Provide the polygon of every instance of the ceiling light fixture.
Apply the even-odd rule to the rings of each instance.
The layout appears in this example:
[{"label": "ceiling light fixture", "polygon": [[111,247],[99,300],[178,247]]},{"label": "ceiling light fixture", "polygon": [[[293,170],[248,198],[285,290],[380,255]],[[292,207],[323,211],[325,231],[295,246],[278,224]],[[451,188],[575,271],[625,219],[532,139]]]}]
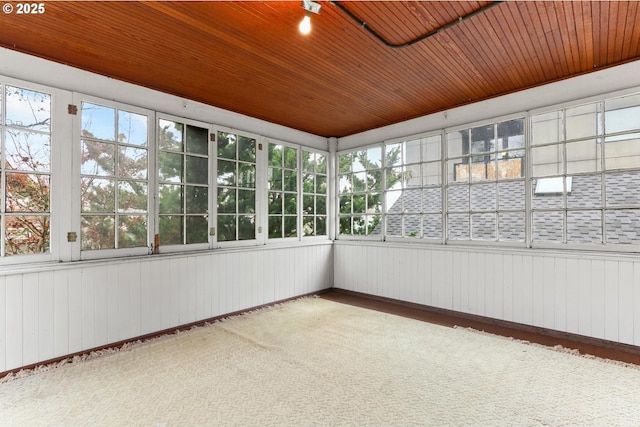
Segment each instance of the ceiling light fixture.
[{"label": "ceiling light fixture", "polygon": [[305,35],[310,33],[311,29],[311,17],[310,19],[311,13],[318,14],[321,7],[320,3],[310,0],[303,0],[303,8],[307,11],[304,18],[302,20],[299,25],[299,29],[301,33]]}]

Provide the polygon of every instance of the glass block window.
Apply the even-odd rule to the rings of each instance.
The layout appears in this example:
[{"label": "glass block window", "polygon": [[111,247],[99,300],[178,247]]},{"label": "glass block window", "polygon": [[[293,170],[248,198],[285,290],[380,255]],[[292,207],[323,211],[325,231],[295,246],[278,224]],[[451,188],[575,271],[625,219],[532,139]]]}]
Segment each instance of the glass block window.
[{"label": "glass block window", "polygon": [[252,240],[256,238],[256,139],[234,133],[218,132],[217,137],[217,241],[222,242]]},{"label": "glass block window", "polygon": [[293,147],[279,144],[269,143],[268,148],[268,223],[268,238],[279,238],[298,237],[298,149]]},{"label": "glass block window", "polygon": [[82,102],[81,117],[81,158],[80,164],[81,186],[81,247],[82,251],[144,247],[149,246],[149,177],[148,116],[110,106],[87,102]]},{"label": "glass block window", "polygon": [[326,154],[303,150],[302,155],[302,228],[303,236],[327,236],[327,158]]},{"label": "glass block window", "polygon": [[199,244],[208,242],[209,227],[208,222],[209,208],[209,129],[174,120],[159,119],[158,124],[158,189],[159,211],[159,246]]},{"label": "glass block window", "polygon": [[378,146],[352,152],[339,154],[338,159],[339,174],[338,176],[339,188],[339,235],[358,235],[365,236],[382,234],[382,208],[383,186],[382,148]]},{"label": "glass block window", "polygon": [[385,193],[386,235],[392,237],[421,238],[441,240],[443,227],[442,220],[442,164],[441,160],[442,146],[442,140],[441,135],[433,135],[385,145],[385,175],[386,189]]},{"label": "glass block window", "polygon": [[2,197],[1,211],[2,243],[0,250],[2,256],[33,254],[44,254],[50,252],[50,239],[51,195],[50,191],[51,173],[51,95],[46,93],[9,85],[0,85],[0,126],[2,147],[0,152],[1,160],[0,171],[2,179],[1,187]]},{"label": "glass block window", "polygon": [[526,237],[525,228],[525,161],[524,118],[516,119],[457,130],[447,134],[447,157],[446,161],[447,179],[446,191],[447,205],[447,240],[509,241],[524,242]]}]

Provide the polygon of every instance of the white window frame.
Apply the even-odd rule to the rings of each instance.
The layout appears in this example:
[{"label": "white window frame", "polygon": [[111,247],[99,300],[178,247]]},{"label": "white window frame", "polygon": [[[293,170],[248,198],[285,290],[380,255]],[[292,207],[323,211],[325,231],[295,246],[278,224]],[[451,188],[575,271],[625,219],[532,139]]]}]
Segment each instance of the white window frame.
[{"label": "white window frame", "polygon": [[216,151],[212,154],[212,150],[217,150],[215,144],[211,139],[211,133],[215,134],[214,126],[212,124],[182,117],[163,113],[156,113],[156,118],[154,124],[155,133],[154,180],[154,226],[154,237],[159,234],[160,215],[159,204],[159,191],[160,181],[158,177],[159,171],[159,155],[160,151],[157,131],[160,120],[166,120],[206,129],[209,135],[208,142],[208,147],[209,151],[208,158],[208,200],[207,204],[209,213],[207,219],[208,225],[207,242],[189,244],[167,245],[159,245],[153,248],[155,253],[176,253],[212,249],[215,244],[215,236],[212,236],[212,227],[215,227],[215,222],[211,219],[215,217],[215,201],[216,190],[214,178],[217,174],[216,163],[214,160]]},{"label": "white window frame", "polygon": [[[299,205],[300,231],[301,229],[300,240],[303,242],[322,241],[326,241],[330,239],[330,226],[332,219],[330,206],[331,202],[330,189],[330,154],[329,152],[313,148],[303,146],[299,146],[299,155],[300,159],[299,168],[299,177],[300,181],[299,188]],[[326,203],[325,212],[326,221],[325,228],[325,234],[320,235],[306,236],[304,234],[302,228],[304,224],[303,200],[304,196],[303,179],[304,172],[303,157],[303,152],[308,152],[325,156],[326,162],[326,170],[325,174],[327,179],[326,185],[325,202]],[[323,215],[318,215],[316,210],[314,217],[322,216]],[[315,193],[315,196],[320,195],[320,193]],[[313,173],[317,176],[317,172]]]},{"label": "white window frame", "polygon": [[[72,157],[74,162],[73,171],[73,181],[76,187],[73,196],[74,201],[73,205],[74,221],[77,237],[77,244],[74,249],[74,259],[87,260],[101,259],[128,256],[146,255],[152,252],[153,239],[155,227],[155,176],[156,170],[155,151],[156,143],[155,121],[156,113],[152,110],[79,93],[73,93],[73,103],[77,108],[77,112],[74,116]],[[148,193],[147,200],[148,208],[147,239],[148,245],[144,247],[93,250],[81,250],[82,237],[81,228],[81,196],[80,192],[81,172],[81,166],[80,161],[81,157],[82,103],[85,102],[144,115],[148,117]]]},{"label": "white window frame", "polygon": [[[43,85],[0,75],[0,99],[1,117],[6,117],[4,109],[5,85],[18,87],[50,95],[50,142],[51,146],[49,175],[50,179],[49,234],[49,253],[35,254],[13,255],[0,257],[0,265],[20,265],[71,260],[71,253],[69,246],[64,244],[66,240],[66,233],[70,231],[71,223],[68,216],[61,215],[68,200],[65,196],[64,184],[69,178],[68,174],[71,170],[70,162],[72,158],[64,155],[65,149],[69,139],[67,131],[71,129],[65,103],[71,103],[71,92],[66,91]],[[0,129],[0,141],[5,142],[4,125]]]}]

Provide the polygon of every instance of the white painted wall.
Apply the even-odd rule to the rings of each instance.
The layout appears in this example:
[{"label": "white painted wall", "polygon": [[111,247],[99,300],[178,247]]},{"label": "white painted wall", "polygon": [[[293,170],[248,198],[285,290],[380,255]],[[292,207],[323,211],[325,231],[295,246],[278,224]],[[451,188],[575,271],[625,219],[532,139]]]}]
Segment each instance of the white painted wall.
[{"label": "white painted wall", "polygon": [[335,241],[334,246],[335,258],[334,287],[451,310],[628,344],[640,345],[640,257],[633,255],[523,249],[504,249],[416,244]]},{"label": "white painted wall", "polygon": [[293,246],[246,248],[242,250],[220,250],[178,255],[160,255],[108,261],[88,261],[0,271],[0,372],[120,341],[276,301],[332,287],[333,256],[331,242],[321,243]]}]

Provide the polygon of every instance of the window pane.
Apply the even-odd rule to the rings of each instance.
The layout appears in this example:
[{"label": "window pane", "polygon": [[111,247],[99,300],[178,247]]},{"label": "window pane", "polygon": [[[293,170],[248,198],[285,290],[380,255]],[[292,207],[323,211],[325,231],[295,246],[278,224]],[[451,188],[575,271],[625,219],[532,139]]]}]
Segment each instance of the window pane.
[{"label": "window pane", "polygon": [[422,192],[419,188],[414,190],[406,190],[402,192],[402,197],[403,213],[418,213],[422,212],[422,208],[421,204],[422,200]]},{"label": "window pane", "polygon": [[7,129],[5,143],[5,168],[15,170],[46,172],[50,172],[50,153],[51,147],[50,140],[50,136],[46,134],[36,133],[14,129]]},{"label": "window pane", "polygon": [[631,171],[627,172],[611,173],[605,175],[606,207],[636,207],[640,206],[640,171]]},{"label": "window pane", "polygon": [[183,156],[180,154],[161,152],[159,154],[159,170],[158,174],[160,181],[171,182],[177,183],[182,182],[183,172]]},{"label": "window pane", "polygon": [[327,214],[326,207],[326,197],[320,196],[316,196],[316,214],[323,215]]},{"label": "window pane", "polygon": [[442,188],[429,188],[423,190],[423,212],[441,212],[442,208]]},{"label": "window pane", "polygon": [[158,137],[160,149],[163,150],[168,150],[182,152],[183,150],[183,124],[161,119],[159,121],[159,133]]},{"label": "window pane", "polygon": [[201,184],[207,185],[208,181],[208,160],[207,158],[191,156],[186,156],[186,183]]},{"label": "window pane", "polygon": [[186,151],[190,153],[206,155],[208,154],[208,129],[189,125],[186,125]]},{"label": "window pane", "polygon": [[287,214],[293,215],[297,214],[297,194],[293,194],[285,193],[284,196],[284,213]]},{"label": "window pane", "polygon": [[635,94],[633,95],[616,98],[605,101],[606,110],[605,115],[605,129],[608,134],[622,132],[626,132],[640,129],[640,95]]},{"label": "window pane", "polygon": [[285,147],[284,152],[284,167],[286,168],[293,169],[297,169],[297,149],[289,147]]},{"label": "window pane", "polygon": [[304,195],[303,198],[303,205],[302,209],[304,214],[314,214],[315,212],[315,201],[314,196]]},{"label": "window pane", "polygon": [[447,195],[448,211],[469,211],[470,204],[469,199],[469,186],[457,185],[455,186],[447,187]]},{"label": "window pane", "polygon": [[567,207],[572,208],[597,207],[602,207],[602,188],[601,175],[582,175],[574,176],[572,180],[572,189],[571,193],[567,194]]},{"label": "window pane", "polygon": [[206,243],[208,240],[208,221],[206,216],[186,216],[186,244],[202,243]]},{"label": "window pane", "polygon": [[283,158],[283,146],[274,144],[269,142],[269,165],[277,167],[281,167],[284,165]]},{"label": "window pane", "polygon": [[598,119],[600,115],[600,103],[593,103],[595,104],[590,104],[566,109],[565,115],[566,117],[566,140],[595,136],[598,134]]},{"label": "window pane", "polygon": [[495,210],[497,201],[496,192],[496,184],[492,183],[488,184],[473,185],[470,189],[471,203],[471,210]]},{"label": "window pane", "polygon": [[[367,213],[382,213],[382,193],[371,193],[367,195]],[[417,198],[418,196],[418,200],[420,196],[418,193]]]},{"label": "window pane", "polygon": [[179,185],[167,185],[159,185],[159,209],[160,213],[171,213],[178,214],[183,213],[183,186]]},{"label": "window pane", "polygon": [[386,215],[386,235],[394,237],[402,237],[402,215]]},{"label": "window pane", "polygon": [[498,215],[498,241],[506,241],[525,242],[525,212],[500,212]]},{"label": "window pane", "polygon": [[566,144],[567,170],[567,174],[573,174],[585,172],[595,172],[601,170],[601,145],[600,140],[594,140],[579,141]]},{"label": "window pane", "polygon": [[563,235],[564,219],[562,211],[552,211],[550,212],[533,212],[532,226],[533,230],[533,240],[542,242],[561,243],[563,242]]},{"label": "window pane", "polygon": [[40,254],[49,252],[50,238],[50,220],[49,216],[37,216],[33,215],[27,216],[13,216],[7,215],[5,218],[6,239],[5,250],[5,255]]},{"label": "window pane", "polygon": [[315,233],[314,216],[304,216],[303,219],[303,225],[302,227],[304,236],[311,236],[315,235]]},{"label": "window pane", "polygon": [[316,187],[315,192],[319,194],[326,194],[327,192],[327,177],[323,175],[317,175],[316,178]]},{"label": "window pane", "polygon": [[148,195],[146,182],[128,181],[120,181],[118,184],[118,212],[127,213],[147,213],[147,205]]},{"label": "window pane", "polygon": [[562,140],[562,111],[553,111],[551,112],[533,115],[531,120],[532,126],[531,132],[532,134],[532,145],[537,145],[558,142]]},{"label": "window pane", "polygon": [[382,191],[382,170],[374,170],[366,172],[367,180],[367,191]]},{"label": "window pane", "polygon": [[496,240],[496,213],[475,213],[471,215],[472,231],[472,240]]},{"label": "window pane", "polygon": [[236,143],[237,139],[237,136],[233,134],[221,132],[218,132],[218,157],[229,159],[237,159],[237,147]]},{"label": "window pane", "polygon": [[186,214],[207,213],[208,211],[208,187],[192,186],[186,186]]},{"label": "window pane", "polygon": [[255,238],[255,217],[251,216],[238,216],[238,240],[250,240]]},{"label": "window pane", "polygon": [[161,246],[166,245],[179,245],[183,244],[183,217],[178,215],[174,216],[165,216],[163,215],[159,217],[159,242]]},{"label": "window pane", "polygon": [[297,191],[297,172],[294,170],[284,170],[284,184],[283,182],[284,191]]},{"label": "window pane", "polygon": [[147,216],[126,216],[122,215],[119,218],[118,247],[122,248],[145,247],[147,242]]},{"label": "window pane", "polygon": [[366,213],[366,195],[364,194],[360,194],[358,195],[354,195],[352,198],[352,203],[353,203],[352,207],[353,213],[359,214],[363,214]]},{"label": "window pane", "polygon": [[439,185],[441,184],[441,162],[433,162],[431,163],[426,163],[422,165],[423,184],[426,186]]},{"label": "window pane", "polygon": [[404,173],[404,169],[401,167],[386,169],[386,189],[395,189],[402,188],[403,184]]},{"label": "window pane", "polygon": [[517,178],[524,177],[524,170],[525,164],[523,158],[517,158],[510,159],[504,158],[496,161],[497,173],[490,173],[491,176],[496,176],[498,180],[507,179],[512,179]]},{"label": "window pane", "polygon": [[375,147],[367,150],[367,169],[374,169],[382,167],[382,151],[380,147]]},{"label": "window pane", "polygon": [[352,175],[353,183],[353,191],[356,192],[364,192],[366,189],[366,172],[357,172],[359,173],[355,173]]},{"label": "window pane", "polygon": [[6,173],[5,192],[5,212],[38,212],[42,213],[49,212],[50,208],[50,175],[43,175],[16,173]]},{"label": "window pane", "polygon": [[360,151],[353,153],[353,155],[352,168],[353,172],[361,172],[366,170],[366,151]]},{"label": "window pane", "polygon": [[249,188],[255,188],[255,165],[251,164],[243,163],[238,163],[238,187]]},{"label": "window pane", "polygon": [[341,196],[339,200],[339,207],[340,213],[344,214],[348,214],[351,213],[352,200],[352,196],[346,195],[348,196]]},{"label": "window pane", "polygon": [[293,216],[285,216],[284,219],[284,237],[296,237],[297,235],[297,217]]},{"label": "window pane", "polygon": [[496,148],[495,145],[495,125],[486,125],[471,129],[471,136],[472,140],[471,145],[471,153],[473,154],[494,152]]},{"label": "window pane", "polygon": [[230,186],[234,186],[236,181],[235,179],[236,171],[236,163],[222,160],[218,160],[217,165],[218,173],[217,181],[218,185]]},{"label": "window pane", "polygon": [[327,234],[326,225],[326,217],[322,216],[318,216],[317,218],[316,216],[316,235],[320,236],[321,235],[325,235]]},{"label": "window pane", "polygon": [[115,221],[113,216],[105,216],[90,215],[86,216],[82,216],[81,227],[81,250],[90,250],[111,249],[115,248]]},{"label": "window pane", "polygon": [[470,130],[466,129],[455,132],[447,133],[447,155],[449,158],[458,157],[469,154],[469,131]]},{"label": "window pane", "polygon": [[255,213],[255,191],[249,190],[238,190],[238,213]]},{"label": "window pane", "polygon": [[[522,148],[524,148],[524,119],[521,118],[498,123],[498,145],[495,149],[499,152],[503,152],[507,150],[512,150]],[[520,155],[524,155],[523,151]],[[515,152],[520,154],[520,151]]]},{"label": "window pane", "polygon": [[448,238],[452,240],[470,240],[470,229],[469,231],[470,221],[469,214],[448,214]]},{"label": "window pane", "polygon": [[536,147],[531,150],[532,160],[533,176],[539,177],[544,176],[560,175],[564,173],[564,163],[563,144],[556,145],[541,147]]},{"label": "window pane", "polygon": [[507,182],[498,182],[498,210],[524,210],[525,206],[525,185],[524,181],[507,181]]},{"label": "window pane", "polygon": [[302,155],[302,165],[303,171],[308,172],[315,172],[316,165],[315,160],[315,154],[311,152],[303,150]]},{"label": "window pane", "polygon": [[327,172],[327,168],[326,157],[327,156],[316,153],[316,171],[317,173],[326,174]]},{"label": "window pane", "polygon": [[422,226],[421,222],[422,218],[421,215],[406,215],[403,217],[404,231],[404,237],[411,237],[422,238]]},{"label": "window pane", "polygon": [[[539,180],[534,180],[532,183],[532,208],[535,209],[564,208],[564,199],[562,189],[558,192],[548,193],[543,193],[537,194],[535,190]],[[563,177],[557,178],[562,182]]]},{"label": "window pane", "polygon": [[121,178],[147,179],[148,162],[147,161],[147,149],[142,149],[130,147],[120,147],[120,150],[118,162],[118,176]]},{"label": "window pane", "polygon": [[269,195],[269,214],[281,214],[283,211],[283,197],[282,193],[270,192]]},{"label": "window pane", "polygon": [[81,147],[81,174],[85,175],[104,176],[115,176],[115,146],[114,144],[83,140]]},{"label": "window pane", "polygon": [[351,153],[346,153],[348,154],[341,154],[338,156],[339,164],[339,172],[342,173],[350,172],[351,170]]},{"label": "window pane", "polygon": [[430,239],[442,239],[442,214],[427,214],[423,216],[423,237]]},{"label": "window pane", "polygon": [[232,241],[236,240],[236,217],[233,215],[217,215],[217,241]]},{"label": "window pane", "polygon": [[623,210],[610,210],[606,212],[606,234],[607,243],[616,244],[640,244],[640,209],[627,209]]},{"label": "window pane", "polygon": [[115,181],[106,179],[82,178],[81,183],[81,200],[82,212],[115,212]]},{"label": "window pane", "polygon": [[283,173],[282,169],[278,168],[268,168],[269,184],[269,189],[275,191],[282,191],[283,187],[283,181],[282,177]]},{"label": "window pane", "polygon": [[6,104],[5,115],[5,122],[8,126],[24,128],[33,131],[50,132],[51,120],[51,96],[47,94],[30,90],[7,85],[5,88],[5,100]]},{"label": "window pane", "polygon": [[401,144],[393,144],[385,146],[385,163],[386,167],[399,166],[402,162],[402,148]]},{"label": "window pane", "polygon": [[640,134],[631,134],[627,136],[633,139],[629,139],[619,140],[621,139],[611,140],[607,139],[605,143],[605,170],[623,169],[636,168],[640,167]]},{"label": "window pane", "polygon": [[571,211],[567,212],[567,243],[602,243],[602,212],[599,210],[587,210],[585,211]]},{"label": "window pane", "polygon": [[82,137],[88,137],[110,141],[116,141],[116,130],[115,126],[116,122],[115,117],[117,111],[113,108],[83,102],[82,107]]},{"label": "window pane", "polygon": [[238,138],[239,143],[238,150],[238,159],[242,161],[250,162],[255,163],[256,159],[256,140],[251,138],[240,136]]},{"label": "window pane", "polygon": [[471,170],[470,169],[469,158],[463,158],[447,161],[447,167],[448,171],[447,176],[448,182],[455,182],[462,183],[469,182]]},{"label": "window pane", "polygon": [[229,189],[221,188],[218,189],[217,210],[218,213],[236,213],[236,189]]},{"label": "window pane", "polygon": [[422,139],[422,161],[439,161],[441,158],[441,135],[436,135]]},{"label": "window pane", "polygon": [[278,215],[279,216],[269,216],[269,238],[283,238],[283,226],[282,228],[283,217]]},{"label": "window pane", "polygon": [[144,115],[129,112],[120,110],[118,113],[118,140],[122,143],[141,146],[146,146],[148,142],[148,117]]}]

